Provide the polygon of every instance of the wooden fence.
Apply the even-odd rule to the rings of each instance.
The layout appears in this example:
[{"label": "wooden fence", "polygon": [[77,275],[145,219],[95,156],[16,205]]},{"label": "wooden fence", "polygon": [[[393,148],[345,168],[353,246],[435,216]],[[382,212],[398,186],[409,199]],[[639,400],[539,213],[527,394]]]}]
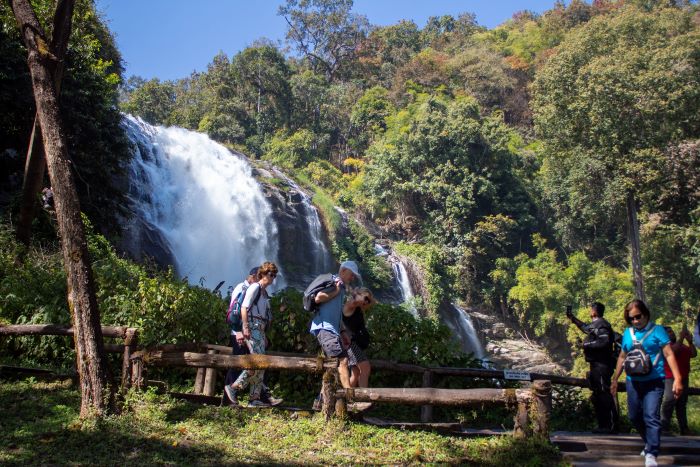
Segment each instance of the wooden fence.
[{"label": "wooden fence", "polygon": [[[123,344],[103,344],[107,352],[122,354],[121,386],[123,391],[132,386],[140,388],[145,385],[144,371],[146,366],[165,367],[189,367],[198,369],[193,394],[212,397],[215,393],[217,370],[237,369],[265,369],[322,374],[323,413],[327,418],[334,414],[343,417],[347,415],[347,403],[364,402],[398,403],[421,406],[421,420],[426,423],[432,419],[432,406],[467,406],[495,404],[516,408],[514,436],[547,436],[552,402],[552,384],[589,388],[587,379],[550,374],[515,372],[488,369],[432,367],[378,360],[370,360],[373,370],[388,371],[422,375],[422,388],[365,388],[343,389],[338,387],[338,359],[305,355],[271,352],[266,355],[231,355],[231,347],[221,345],[192,343],[163,345],[147,349],[139,348],[137,328],[102,326],[103,337],[123,339]],[[529,389],[440,389],[432,387],[435,375],[491,379],[520,379],[532,382]],[[49,325],[0,325],[0,336],[55,335],[73,335],[72,326]],[[688,388],[689,395],[700,395],[700,388]],[[625,391],[625,384],[621,381],[618,390]]]}]

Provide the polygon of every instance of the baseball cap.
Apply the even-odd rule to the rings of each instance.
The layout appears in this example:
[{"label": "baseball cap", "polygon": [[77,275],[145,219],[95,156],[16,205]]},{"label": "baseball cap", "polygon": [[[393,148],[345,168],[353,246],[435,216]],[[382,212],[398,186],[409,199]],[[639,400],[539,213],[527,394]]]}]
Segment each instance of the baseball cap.
[{"label": "baseball cap", "polygon": [[345,269],[346,269],[350,270],[358,281],[362,282],[362,278],[359,272],[359,269],[356,262],[354,261],[343,261],[340,266],[340,270]]}]

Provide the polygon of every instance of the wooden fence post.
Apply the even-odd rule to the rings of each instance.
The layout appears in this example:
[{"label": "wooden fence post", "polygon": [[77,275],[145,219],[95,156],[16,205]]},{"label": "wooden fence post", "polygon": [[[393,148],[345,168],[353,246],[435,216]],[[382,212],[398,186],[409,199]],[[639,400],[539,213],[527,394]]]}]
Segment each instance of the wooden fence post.
[{"label": "wooden fence post", "polygon": [[526,438],[530,433],[529,422],[528,417],[529,407],[527,402],[523,401],[519,401],[516,415],[514,419],[514,425],[513,436],[516,438]]},{"label": "wooden fence post", "polygon": [[126,393],[132,384],[132,368],[131,355],[136,349],[138,342],[138,330],[135,328],[128,328],[124,340],[124,346],[122,368],[122,379],[121,384],[123,393]]},{"label": "wooden fence post", "polygon": [[206,368],[201,367],[197,369],[196,377],[194,385],[194,394],[203,394],[206,370]]},{"label": "wooden fence post", "polygon": [[352,393],[348,394],[347,390],[348,391],[352,391],[352,389],[347,389],[345,397],[340,397],[336,398],[335,405],[335,416],[343,420],[347,418],[348,404],[348,400],[352,400]]},{"label": "wooden fence post", "polygon": [[322,412],[326,419],[329,420],[333,413],[335,406],[337,382],[338,378],[338,372],[337,368],[330,368],[325,370],[323,377],[322,388],[321,392],[322,396]]},{"label": "wooden fence post", "polygon": [[132,367],[131,380],[132,384],[137,390],[141,390],[143,387],[143,362],[142,358],[137,358],[133,360]]},{"label": "wooden fence post", "polygon": [[[214,396],[215,392],[216,380],[217,370],[214,368],[206,368],[203,386],[203,394],[207,396]],[[207,353],[211,355],[219,354],[217,350],[208,350]]]},{"label": "wooden fence post", "polygon": [[[433,405],[425,405],[421,407],[421,423],[428,423],[432,421],[433,415]],[[432,387],[433,381],[433,373],[430,371],[424,371],[423,374],[422,388],[428,388]]]},{"label": "wooden fence post", "polygon": [[533,431],[534,436],[543,438],[549,440],[549,424],[552,406],[552,383],[548,380],[537,380],[533,382],[532,391],[533,398],[532,402],[533,414]]}]

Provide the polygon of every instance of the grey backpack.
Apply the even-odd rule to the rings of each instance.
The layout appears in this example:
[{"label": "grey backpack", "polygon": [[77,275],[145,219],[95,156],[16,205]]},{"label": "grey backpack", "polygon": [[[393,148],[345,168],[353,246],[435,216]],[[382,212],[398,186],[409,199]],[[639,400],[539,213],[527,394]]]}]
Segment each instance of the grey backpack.
[{"label": "grey backpack", "polygon": [[633,343],[633,348],[625,355],[624,366],[625,371],[628,376],[644,376],[649,374],[657,363],[661,354],[661,349],[656,355],[652,363],[650,356],[644,349],[642,345],[644,341],[652,332],[655,326],[654,324],[644,335],[641,340],[637,341],[633,328],[629,328],[630,335]]}]

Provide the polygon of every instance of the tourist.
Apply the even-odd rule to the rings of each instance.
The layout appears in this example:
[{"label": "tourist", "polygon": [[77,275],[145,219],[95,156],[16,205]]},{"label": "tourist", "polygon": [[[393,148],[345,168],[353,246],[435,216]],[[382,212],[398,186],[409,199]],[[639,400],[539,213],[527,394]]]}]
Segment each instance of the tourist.
[{"label": "tourist", "polygon": [[[241,309],[242,325],[242,334],[249,352],[253,354],[265,354],[267,342],[266,331],[270,325],[272,316],[267,288],[272,284],[278,273],[278,268],[274,263],[266,262],[257,270],[257,282],[250,285],[246,291]],[[225,386],[226,395],[231,401],[235,401],[237,392],[250,385],[249,406],[254,407],[276,405],[282,402],[281,399],[270,398],[266,401],[261,398],[265,370],[251,370],[245,369],[239,376],[236,381]]]},{"label": "tourist", "polygon": [[[334,275],[335,287],[331,290],[318,292],[314,298],[319,307],[312,320],[310,332],[315,335],[326,357],[339,358],[339,365],[338,369],[341,384],[343,388],[351,388],[348,364],[348,358],[347,349],[350,344],[350,335],[342,326],[343,306],[346,292],[353,281],[362,281],[357,264],[353,261],[345,261],[340,266],[338,275]],[[313,407],[318,408],[320,402],[318,398]]]},{"label": "tourist", "polygon": [[614,332],[608,321],[603,318],[605,307],[601,302],[595,302],[590,305],[589,311],[592,322],[587,324],[576,318],[571,311],[571,307],[567,307],[567,317],[582,331],[587,335],[583,343],[583,350],[586,362],[591,366],[587,377],[592,393],[592,400],[597,420],[597,428],[592,431],[596,433],[604,433],[608,434],[618,432],[618,413],[615,401],[610,391],[611,379],[615,367],[614,346]]},{"label": "tourist", "polygon": [[366,288],[357,288],[352,291],[343,308],[343,323],[350,336],[350,345],[347,350],[348,360],[348,365],[350,372],[350,385],[353,387],[368,387],[368,383],[371,370],[371,366],[364,352],[368,348],[370,341],[370,337],[365,324],[364,314],[375,302],[372,292]]},{"label": "tourist", "polygon": [[626,305],[624,311],[624,319],[631,326],[623,333],[622,348],[611,384],[611,393],[616,396],[619,377],[624,367],[627,376],[626,381],[628,412],[629,419],[637,430],[645,444],[642,453],[645,457],[645,466],[650,467],[657,466],[656,459],[660,450],[661,424],[659,413],[665,385],[664,360],[668,363],[674,378],[672,390],[676,398],[682,394],[683,383],[667,333],[662,326],[656,326],[651,319],[650,312],[642,300],[633,300]]},{"label": "tourist", "polygon": [[[697,351],[693,343],[693,338],[688,329],[684,326],[679,335],[679,340],[677,341],[675,333],[671,327],[664,327],[670,339],[672,349],[682,378],[683,390],[681,394],[678,398],[674,398],[673,387],[673,375],[667,361],[664,366],[666,377],[664,395],[661,410],[661,422],[663,431],[669,431],[672,415],[675,407],[676,416],[678,420],[680,435],[688,435],[689,431],[686,410],[688,398],[688,394],[690,366],[690,359],[697,357]],[[685,339],[688,345],[682,344]]]}]

